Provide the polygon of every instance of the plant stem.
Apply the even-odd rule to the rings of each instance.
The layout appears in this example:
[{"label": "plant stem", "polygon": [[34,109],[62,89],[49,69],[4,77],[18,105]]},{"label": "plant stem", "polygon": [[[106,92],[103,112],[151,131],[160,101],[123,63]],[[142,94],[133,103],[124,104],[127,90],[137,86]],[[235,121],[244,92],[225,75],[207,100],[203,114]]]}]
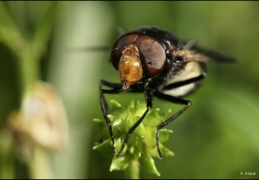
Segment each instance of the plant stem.
[{"label": "plant stem", "polygon": [[[44,18],[39,18],[39,25],[35,28],[35,32],[32,34],[31,38],[26,38],[17,26],[13,18],[16,16],[9,14],[10,12],[5,8],[4,4],[0,2],[0,10],[1,14],[0,23],[0,41],[4,43],[16,56],[17,72],[19,78],[20,88],[20,102],[23,102],[24,95],[29,87],[35,83],[40,80],[40,69],[39,65],[40,59],[46,47],[50,37],[53,24],[55,20],[54,16],[55,16],[57,7],[57,3],[47,3],[47,11],[41,16]],[[34,155],[27,161],[28,165],[31,171],[31,177],[29,177],[33,179],[42,178],[53,178],[52,172],[52,168],[50,168],[49,157],[48,152],[36,146],[32,147]],[[14,163],[10,160],[10,175],[14,170]],[[24,9],[23,12],[29,9]],[[25,26],[29,24],[24,24]]]},{"label": "plant stem", "polygon": [[125,171],[125,178],[128,179],[140,179],[140,166],[139,161],[133,158],[130,162],[129,166]]},{"label": "plant stem", "polygon": [[39,78],[39,74],[38,59],[37,60],[28,46],[21,54],[18,58],[17,61],[18,61],[20,78],[21,94],[21,99],[24,94],[25,90],[26,92],[27,87],[36,82]]},{"label": "plant stem", "polygon": [[0,160],[1,158],[0,165],[0,179],[14,179],[15,177],[15,167],[14,163],[15,161],[15,157],[13,156],[14,146],[13,140],[9,133],[6,132],[8,131],[3,130],[2,131],[0,134],[0,143],[1,141],[0,148]]},{"label": "plant stem", "polygon": [[44,150],[38,147],[35,147],[33,154],[33,157],[29,160],[28,164],[30,169],[31,178],[34,179],[53,179],[53,176],[49,160],[49,154]]}]

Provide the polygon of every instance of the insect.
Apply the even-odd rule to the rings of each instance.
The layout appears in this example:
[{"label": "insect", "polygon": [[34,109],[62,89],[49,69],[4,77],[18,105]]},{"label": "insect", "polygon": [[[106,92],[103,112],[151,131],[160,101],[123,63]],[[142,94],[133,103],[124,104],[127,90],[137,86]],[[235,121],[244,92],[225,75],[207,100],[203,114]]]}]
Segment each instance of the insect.
[{"label": "insect", "polygon": [[[156,27],[141,27],[141,28],[125,33],[119,37],[112,48],[111,57],[111,62],[114,67],[119,73],[121,83],[115,83],[104,80],[101,80],[99,85],[100,91],[100,103],[102,112],[109,130],[112,143],[114,146],[115,140],[111,123],[107,116],[109,111],[109,108],[104,95],[107,94],[115,94],[125,92],[133,92],[144,93],[146,104],[146,109],[143,114],[128,131],[119,152],[114,152],[118,157],[122,153],[125,146],[132,133],[145,118],[147,114],[152,107],[153,97],[174,103],[184,105],[182,109],[157,126],[156,135],[156,146],[160,160],[163,158],[159,145],[159,131],[174,120],[184,112],[191,106],[191,101],[183,99],[182,98],[195,90],[199,86],[206,76],[206,68],[205,61],[234,62],[234,58],[225,56],[219,53],[212,51],[208,51],[201,49],[196,46],[197,40],[192,40],[184,44],[183,42],[170,32]],[[103,86],[105,86],[111,89],[103,89]]]}]

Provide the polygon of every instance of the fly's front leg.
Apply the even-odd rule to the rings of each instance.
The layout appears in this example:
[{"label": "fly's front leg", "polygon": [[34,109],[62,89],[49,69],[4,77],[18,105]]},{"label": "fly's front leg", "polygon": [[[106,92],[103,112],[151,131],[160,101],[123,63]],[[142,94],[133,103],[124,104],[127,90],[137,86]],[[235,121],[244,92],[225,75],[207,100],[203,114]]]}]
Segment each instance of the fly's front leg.
[{"label": "fly's front leg", "polygon": [[[108,82],[108,81],[101,80],[99,85],[100,95],[100,104],[103,115],[104,118],[108,127],[109,133],[111,138],[113,150],[114,155],[115,154],[115,150],[114,145],[115,142],[114,137],[112,126],[112,125],[108,117],[107,117],[109,110],[109,108],[106,100],[104,96],[104,94],[117,94],[124,91],[121,87],[121,84]],[[106,86],[111,88],[113,88],[109,90],[103,89],[102,89],[102,86]]]},{"label": "fly's front leg", "polygon": [[146,109],[145,111],[140,118],[128,131],[124,140],[121,148],[118,154],[117,153],[117,157],[119,157],[123,151],[124,148],[127,143],[128,140],[130,136],[133,132],[139,125],[145,117],[147,113],[148,113],[152,106],[152,95],[148,86],[145,89],[144,95],[145,94],[146,105]]},{"label": "fly's front leg", "polygon": [[159,159],[163,159],[162,152],[161,154],[159,143],[159,133],[160,129],[161,129],[170,123],[174,120],[180,115],[191,105],[191,101],[178,98],[165,94],[158,92],[155,93],[155,94],[158,98],[169,101],[175,103],[185,105],[184,107],[172,116],[165,121],[160,124],[157,126],[156,137],[156,145],[159,156]]}]

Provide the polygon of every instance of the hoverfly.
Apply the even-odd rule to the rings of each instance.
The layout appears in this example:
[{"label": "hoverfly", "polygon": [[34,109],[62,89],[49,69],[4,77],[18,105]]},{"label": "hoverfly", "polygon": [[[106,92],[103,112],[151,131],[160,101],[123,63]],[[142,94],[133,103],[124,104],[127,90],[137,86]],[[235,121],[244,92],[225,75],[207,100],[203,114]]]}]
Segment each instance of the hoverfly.
[{"label": "hoverfly", "polygon": [[[114,67],[119,73],[121,83],[115,83],[104,80],[101,80],[99,85],[100,95],[100,103],[102,112],[109,130],[112,143],[113,146],[115,142],[112,126],[108,117],[109,108],[104,95],[107,94],[115,94],[125,92],[135,92],[144,93],[146,104],[146,109],[143,114],[128,131],[121,147],[120,151],[116,153],[114,148],[114,152],[118,157],[121,154],[131,134],[145,118],[147,114],[152,107],[153,97],[174,103],[185,105],[182,109],[157,126],[156,137],[156,146],[160,160],[163,157],[160,150],[159,143],[159,131],[174,120],[184,112],[191,106],[191,101],[183,99],[181,98],[192,92],[199,86],[206,76],[206,67],[205,62],[212,60],[226,62],[235,62],[234,58],[228,57],[213,51],[206,51],[195,46],[198,41],[192,40],[185,44],[173,34],[171,32],[155,27],[141,27],[141,28],[122,34],[115,43],[112,49],[111,56],[111,62]],[[103,89],[103,86],[105,86],[111,89]]]}]

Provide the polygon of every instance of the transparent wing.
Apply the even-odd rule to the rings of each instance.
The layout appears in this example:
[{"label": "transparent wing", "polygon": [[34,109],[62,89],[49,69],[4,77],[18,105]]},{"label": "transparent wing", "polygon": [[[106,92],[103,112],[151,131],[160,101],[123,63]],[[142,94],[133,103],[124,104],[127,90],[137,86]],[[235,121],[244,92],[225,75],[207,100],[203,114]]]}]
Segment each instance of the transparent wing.
[{"label": "transparent wing", "polygon": [[228,56],[225,55],[218,52],[201,48],[196,45],[198,41],[196,40],[191,40],[187,42],[183,48],[178,54],[185,57],[187,61],[192,61],[205,62],[209,61],[226,62],[236,62],[236,59],[232,57]]}]

